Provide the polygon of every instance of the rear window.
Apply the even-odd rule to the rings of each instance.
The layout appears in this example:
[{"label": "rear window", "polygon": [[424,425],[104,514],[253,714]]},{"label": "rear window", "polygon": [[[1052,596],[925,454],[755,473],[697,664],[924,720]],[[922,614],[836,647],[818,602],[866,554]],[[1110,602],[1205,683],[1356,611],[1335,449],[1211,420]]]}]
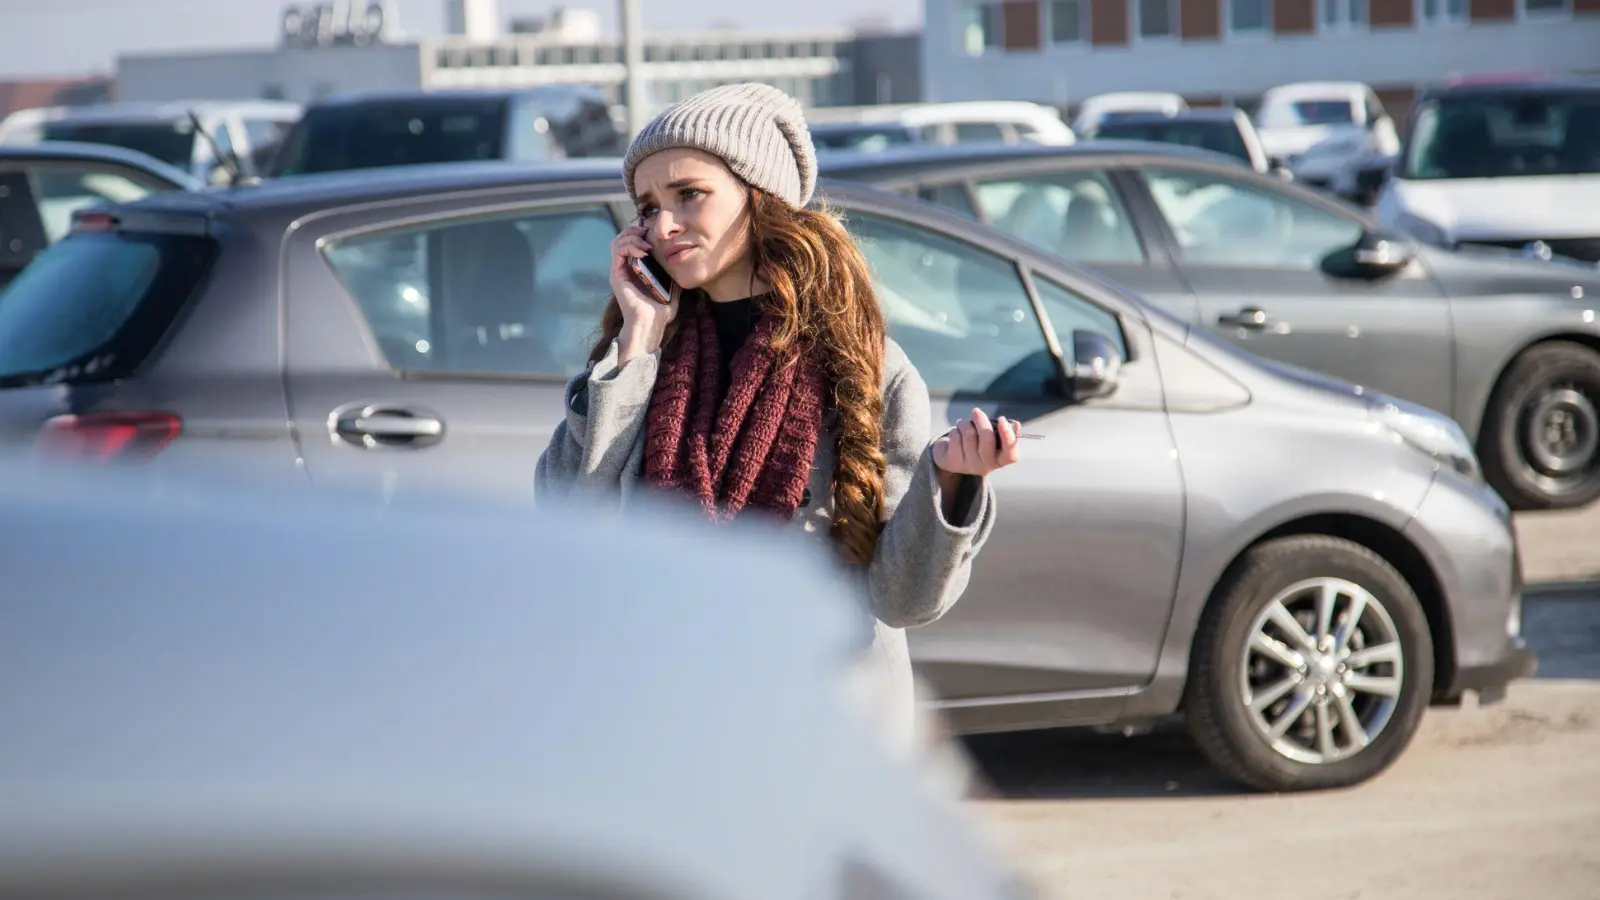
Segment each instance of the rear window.
[{"label": "rear window", "polygon": [[57,122],[47,124],[43,129],[44,139],[54,141],[75,141],[116,146],[144,153],[164,162],[186,170],[191,166],[196,136],[191,123],[186,120],[169,122],[91,123]]},{"label": "rear window", "polygon": [[275,175],[290,175],[407,165],[502,159],[507,113],[504,100],[478,101],[453,98],[447,102],[347,105],[313,109],[295,126],[275,163]]},{"label": "rear window", "polygon": [[39,255],[0,295],[0,386],[57,381],[78,383],[127,377],[146,359],[210,269],[217,253],[214,240],[198,236],[107,232],[74,234]]},{"label": "rear window", "polygon": [[1173,120],[1157,121],[1124,121],[1101,126],[1097,137],[1183,145],[1217,152],[1250,162],[1249,151],[1237,127],[1232,122],[1208,122]]}]

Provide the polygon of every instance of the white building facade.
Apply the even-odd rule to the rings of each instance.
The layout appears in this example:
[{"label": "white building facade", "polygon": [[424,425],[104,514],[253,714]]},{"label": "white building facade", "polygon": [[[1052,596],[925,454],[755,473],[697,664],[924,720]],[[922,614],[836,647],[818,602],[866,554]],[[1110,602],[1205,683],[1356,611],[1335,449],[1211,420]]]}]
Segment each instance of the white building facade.
[{"label": "white building facade", "polygon": [[1195,105],[1249,105],[1271,86],[1298,81],[1362,81],[1376,88],[1390,111],[1404,112],[1417,89],[1451,76],[1511,71],[1600,72],[1600,0],[925,0],[922,88],[926,100],[1019,99],[1071,107],[1093,94],[1124,90],[1176,92]]}]

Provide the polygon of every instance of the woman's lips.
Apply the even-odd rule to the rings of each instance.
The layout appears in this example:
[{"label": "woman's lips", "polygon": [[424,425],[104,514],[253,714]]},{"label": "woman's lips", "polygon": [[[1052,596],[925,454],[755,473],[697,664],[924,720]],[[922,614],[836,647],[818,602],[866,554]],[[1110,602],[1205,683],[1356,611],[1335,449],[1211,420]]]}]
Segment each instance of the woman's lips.
[{"label": "woman's lips", "polygon": [[696,249],[693,245],[671,249],[666,256],[665,261],[670,264],[681,260],[688,253]]}]

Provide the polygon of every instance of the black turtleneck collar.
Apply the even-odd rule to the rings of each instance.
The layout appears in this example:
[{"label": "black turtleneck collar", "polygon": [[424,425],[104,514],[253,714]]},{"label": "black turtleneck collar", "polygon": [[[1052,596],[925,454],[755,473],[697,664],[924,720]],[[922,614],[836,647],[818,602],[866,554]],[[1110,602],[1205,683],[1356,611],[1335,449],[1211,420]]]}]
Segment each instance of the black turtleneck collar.
[{"label": "black turtleneck collar", "polygon": [[725,372],[731,365],[733,356],[745,343],[761,316],[762,296],[756,296],[721,303],[706,300],[706,305],[717,332],[722,362]]}]

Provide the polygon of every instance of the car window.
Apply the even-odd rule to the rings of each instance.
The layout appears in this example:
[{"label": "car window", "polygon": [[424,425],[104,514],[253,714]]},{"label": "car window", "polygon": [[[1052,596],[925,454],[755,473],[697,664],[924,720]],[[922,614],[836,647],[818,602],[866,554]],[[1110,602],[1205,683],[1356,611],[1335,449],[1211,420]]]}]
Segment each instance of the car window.
[{"label": "car window", "polygon": [[244,118],[243,123],[248,140],[251,160],[257,171],[266,171],[275,155],[290,131],[293,123],[260,118]]},{"label": "car window", "polygon": [[30,169],[28,180],[47,242],[54,243],[70,232],[72,213],[91,206],[134,201],[163,188],[152,180],[138,179],[123,172],[101,167],[91,167],[69,164],[56,164]]},{"label": "car window", "polygon": [[1074,291],[1048,278],[1035,274],[1034,279],[1035,289],[1061,347],[1070,354],[1073,343],[1073,332],[1082,330],[1097,333],[1110,340],[1125,360],[1129,358],[1125,335],[1116,314],[1096,304]]},{"label": "car window", "polygon": [[343,239],[326,248],[326,257],[339,279],[357,301],[390,366],[400,370],[562,376],[581,371],[608,292],[609,244],[616,234],[614,219],[598,205],[444,223]]},{"label": "car window", "polygon": [[1354,246],[1364,230],[1360,223],[1291,196],[1214,173],[1150,168],[1144,173],[1155,201],[1172,230],[1180,257],[1187,262],[1239,267],[1310,270],[1318,268],[1328,255]]},{"label": "car window", "polygon": [[1104,172],[1090,171],[1057,173],[1021,178],[992,180],[976,184],[977,202],[991,224],[1006,232],[1073,261],[1109,263],[1143,261],[1144,255],[1128,214]]},{"label": "car window", "polygon": [[847,223],[872,268],[875,289],[890,335],[903,347],[932,392],[977,392],[999,396],[1044,396],[1053,388],[1056,372],[1020,273],[1012,261],[972,245],[902,221],[852,211]]},{"label": "car window", "polygon": [[54,141],[72,141],[113,145],[140,152],[187,171],[191,168],[197,136],[190,121],[185,118],[172,121],[131,121],[127,122],[61,121],[47,123],[42,130],[44,139]]},{"label": "car window", "polygon": [[939,205],[974,219],[979,218],[964,184],[958,182],[922,187],[918,193],[920,199]]},{"label": "car window", "polygon": [[291,175],[392,166],[502,159],[507,116],[504,101],[463,98],[447,98],[429,101],[338,105],[310,109],[291,132],[274,166],[274,175]]},{"label": "car window", "polygon": [[956,141],[960,143],[1002,141],[1006,138],[1000,124],[992,122],[959,122],[954,125]]}]

